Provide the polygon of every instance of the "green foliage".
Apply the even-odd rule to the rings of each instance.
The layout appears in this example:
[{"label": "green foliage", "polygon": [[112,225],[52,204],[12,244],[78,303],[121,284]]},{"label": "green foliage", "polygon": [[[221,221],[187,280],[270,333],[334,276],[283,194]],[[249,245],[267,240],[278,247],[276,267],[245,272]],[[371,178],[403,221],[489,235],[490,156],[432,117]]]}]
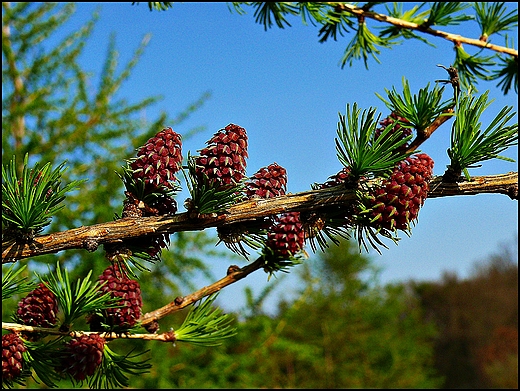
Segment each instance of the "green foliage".
[{"label": "green foliage", "polygon": [[341,60],[341,65],[342,69],[347,63],[352,66],[354,60],[363,59],[366,68],[368,69],[368,58],[370,54],[379,64],[381,62],[376,55],[381,53],[378,47],[388,48],[397,43],[393,42],[393,37],[386,38],[372,33],[365,22],[360,21],[357,27],[355,35],[346,48],[345,53]]},{"label": "green foliage", "polygon": [[518,26],[518,14],[513,11],[510,12],[505,15],[503,14],[506,12],[505,3],[501,2],[475,2],[473,6],[476,12],[476,20],[481,29],[481,39],[487,40],[487,38],[496,33],[500,33],[504,31],[508,31]]},{"label": "green foliage", "polygon": [[318,39],[320,43],[326,42],[329,38],[333,38],[335,41],[338,39],[338,35],[344,36],[344,34],[348,33],[350,28],[354,29],[354,20],[350,18],[347,14],[342,12],[338,12],[334,9],[328,9],[325,18],[319,21],[324,25],[320,28],[318,36],[322,38]]},{"label": "green foliage", "polygon": [[[116,94],[129,78],[144,52],[151,37],[145,36],[129,61],[124,64],[117,60],[116,36],[112,36],[107,44],[106,57],[101,59],[102,71],[93,74],[81,64],[80,58],[85,54],[84,45],[90,38],[98,18],[96,13],[81,27],[52,43],[50,39],[67,26],[68,21],[75,13],[75,3],[3,3],[2,23],[4,27],[2,73],[2,158],[6,166],[14,155],[17,162],[22,162],[26,153],[30,153],[31,160],[43,162],[67,162],[67,170],[61,178],[64,183],[87,179],[78,192],[68,193],[65,203],[66,207],[57,212],[46,230],[53,232],[110,221],[121,210],[124,197],[124,187],[118,175],[122,163],[135,154],[135,150],[166,125],[174,127],[183,123],[211,97],[207,91],[178,113],[163,114],[144,123],[139,113],[160,101],[160,95],[133,102]],[[154,275],[164,289],[179,291],[181,286],[190,286],[192,277],[199,274],[210,276],[209,268],[201,259],[210,256],[223,255],[214,249],[215,239],[210,240],[207,233],[171,235],[171,251],[163,253],[161,264],[155,268],[161,272]],[[107,263],[102,250],[91,253],[82,250],[73,250],[31,259],[31,265],[67,263],[71,280],[84,276],[91,270],[94,276],[101,274]],[[184,141],[204,128],[196,126],[188,129],[183,136]],[[146,285],[158,287],[154,282],[146,278]],[[158,295],[153,298],[160,303],[163,297]],[[194,240],[194,245],[185,243]]]},{"label": "green foliage", "polygon": [[515,93],[518,93],[518,58],[499,56],[498,58],[503,66],[502,68],[497,70],[490,76],[493,80],[502,78],[496,87],[501,87],[502,91],[506,94],[508,93],[512,86],[514,89]]},{"label": "green foliage", "polygon": [[61,164],[51,171],[51,162],[46,164],[40,169],[38,163],[30,170],[28,166],[29,155],[25,155],[21,177],[16,174],[16,164],[14,155],[7,168],[2,164],[2,215],[3,235],[9,237],[18,237],[22,235],[30,240],[35,235],[41,232],[51,221],[53,216],[64,207],[63,201],[66,194],[81,184],[84,181],[74,181],[60,188],[65,162]]},{"label": "green foliage", "polygon": [[285,25],[290,26],[290,23],[286,20],[285,15],[290,14],[295,15],[298,11],[298,7],[292,3],[274,2],[253,2],[252,5],[256,8],[254,14],[256,22],[264,25],[265,30],[272,27],[274,21],[278,27],[283,29]]},{"label": "green foliage", "polygon": [[508,161],[514,160],[498,155],[506,149],[518,143],[518,123],[507,125],[516,116],[516,112],[511,112],[513,108],[509,106],[504,107],[483,131],[480,117],[485,109],[489,107],[492,101],[488,102],[488,90],[485,93],[478,97],[472,96],[470,92],[460,97],[456,107],[456,118],[452,126],[451,143],[448,154],[451,160],[448,168],[457,176],[463,171],[467,179],[471,180],[467,169],[480,162],[494,158],[498,158]]},{"label": "green foliage", "polygon": [[407,152],[398,152],[395,150],[410,140],[412,136],[402,137],[402,130],[390,134],[396,123],[389,124],[379,137],[375,138],[375,131],[379,123],[380,115],[376,116],[376,109],[363,110],[363,114],[355,102],[352,108],[347,103],[346,115],[339,114],[340,119],[338,123],[336,146],[339,160],[347,167],[351,169],[351,175],[357,179],[368,175],[381,176],[389,175],[396,163],[411,155]]},{"label": "green foliage", "polygon": [[[420,24],[425,20],[429,13],[429,11],[424,11],[420,13],[417,13],[424,4],[414,6],[414,7],[407,11],[403,11],[403,3],[392,2],[393,9],[388,8],[388,5],[385,6],[389,16],[406,21],[411,23]],[[394,38],[401,37],[407,39],[417,39],[433,47],[436,47],[426,39],[418,35],[411,30],[405,29],[398,26],[391,25],[381,29],[380,34],[383,37],[387,36],[390,38]]]},{"label": "green foliage", "polygon": [[151,364],[139,357],[142,353],[132,355],[131,353],[124,355],[119,354],[115,352],[106,344],[103,353],[103,359],[100,367],[89,380],[89,387],[97,389],[101,388],[110,389],[128,387],[130,383],[127,375],[140,375],[150,372]]},{"label": "green foliage", "polygon": [[470,4],[461,2],[434,2],[431,6],[427,20],[421,26],[428,27],[435,25],[439,26],[458,25],[462,22],[474,19],[473,15],[468,15],[464,13],[457,15],[471,6]]},{"label": "green foliage", "polygon": [[32,281],[27,281],[27,277],[23,277],[19,275],[27,268],[27,264],[15,270],[16,264],[12,264],[6,271],[2,273],[2,301],[6,300],[15,295],[19,295],[23,293],[28,292],[32,290],[37,286],[36,282]]},{"label": "green foliage", "polygon": [[206,349],[190,345],[158,346],[153,355],[169,358],[157,363],[157,376],[137,380],[132,386],[146,388],[342,388],[424,388],[437,387],[441,382],[432,370],[433,347],[432,340],[436,335],[434,327],[422,318],[422,312],[413,296],[409,295],[402,285],[382,287],[376,284],[377,271],[371,261],[359,253],[353,242],[343,241],[339,247],[333,246],[321,256],[305,262],[298,270],[299,279],[295,296],[280,303],[276,314],[268,315],[259,308],[257,300],[252,299],[237,325],[238,335],[226,340],[222,346]]},{"label": "green foliage", "polygon": [[196,172],[196,157],[193,157],[188,154],[188,176],[183,169],[186,180],[186,183],[192,199],[186,201],[186,206],[188,210],[192,210],[202,214],[217,213],[222,212],[243,198],[243,193],[244,183],[242,182],[235,186],[222,188],[223,186],[216,182],[210,183],[207,176],[203,173],[201,178]]},{"label": "green foliage", "polygon": [[[369,260],[353,252],[349,242],[341,242],[335,235],[332,240],[339,245],[324,253],[316,265],[304,264],[301,276],[302,288],[297,299],[280,303],[277,315],[269,316],[258,310],[260,300],[248,300],[257,307],[240,324],[240,334],[232,325],[236,320],[212,307],[216,293],[192,308],[175,334],[178,341],[196,345],[176,348],[172,343],[153,347],[157,376],[132,379],[132,387],[172,386],[187,387],[350,387],[436,387],[440,380],[432,370],[432,339],[436,334],[434,326],[425,319],[416,297],[400,285],[379,286],[372,280],[363,280],[359,274],[372,271]],[[67,209],[39,207],[38,212],[51,213],[37,226],[36,234],[49,224],[48,217],[59,211],[51,229],[63,229],[110,220],[123,190],[113,169],[130,153],[131,145],[120,141],[132,139],[137,146],[167,120],[165,113],[144,131],[134,115],[158,99],[151,98],[132,104],[115,99],[115,94],[138,61],[149,38],[145,38],[121,73],[117,73],[115,37],[111,38],[99,85],[94,94],[87,93],[87,74],[77,62],[85,41],[91,33],[96,18],[48,51],[38,46],[73,14],[74,6],[66,4],[56,12],[54,4],[4,4],[3,77],[7,81],[3,98],[3,156],[20,156],[29,151],[40,161],[60,161],[69,156],[72,168],[65,179],[77,184],[75,178],[92,177],[83,192],[72,196]],[[284,16],[301,14],[303,20],[324,25],[319,32],[323,40],[346,33],[348,27],[357,31],[347,50],[341,65],[363,57],[366,67],[369,53],[377,62],[378,47],[390,47],[396,37],[421,39],[414,33],[394,30],[378,35],[372,33],[362,18],[349,18],[347,13],[315,3],[250,3],[256,8],[255,17],[265,28],[291,26]],[[410,155],[394,151],[411,139],[399,140],[401,133],[390,134],[395,124],[387,126],[379,139],[373,137],[379,120],[372,108],[361,112],[355,103],[351,113],[349,105],[346,116],[340,115],[336,144],[340,161],[351,169],[355,177],[387,175],[396,163]],[[180,290],[180,284],[192,288],[195,273],[210,274],[202,258],[218,254],[208,246],[213,243],[202,233],[178,233],[172,242],[172,249],[156,267],[142,278],[144,302],[153,309]],[[51,258],[70,261],[71,272],[61,271],[59,261],[55,272],[41,278],[57,296],[64,315],[61,329],[68,330],[81,316],[116,305],[99,292],[99,284],[90,282],[90,277],[103,267],[101,255],[68,252]],[[512,108],[504,108],[481,136],[478,118],[487,105],[486,99],[476,101],[463,97],[458,103],[457,128],[451,135],[467,142],[453,142],[450,154],[453,165],[465,170],[477,156],[480,161],[494,157],[517,140],[517,125],[505,126],[514,115],[509,113]],[[423,130],[452,103],[439,103],[443,89],[436,86],[431,93],[425,88],[412,98],[408,84],[403,80],[404,98],[392,90],[387,106],[409,120],[419,130]],[[137,355],[119,355],[105,345],[103,365],[89,383],[91,387],[125,387],[129,385],[127,374],[139,375],[151,367]],[[13,174],[10,183],[15,190],[6,198],[12,207],[16,202],[13,193],[27,191],[29,200],[49,200],[49,188],[61,203],[64,197],[58,185],[63,165],[51,173],[50,163],[40,170],[28,171],[25,158],[21,185]],[[188,177],[186,181],[192,196],[187,209],[201,213],[221,212],[237,201],[241,186],[219,192],[196,179],[192,158],[188,157]],[[466,15],[456,15],[468,6],[460,3],[433,3],[426,25],[455,25],[472,18]],[[54,363],[42,345],[30,345],[25,357],[45,385],[54,386]],[[456,64],[469,82],[489,78],[483,71],[494,64],[491,58],[471,56],[461,49]],[[10,268],[2,279],[6,298],[23,293],[33,287]],[[297,258],[272,260],[265,254],[265,269],[271,275],[300,263]],[[499,72],[506,93],[517,79],[510,60],[505,59],[506,73]],[[170,122],[179,123],[206,100],[206,95]],[[149,2],[149,9],[166,10],[173,3]],[[512,27],[509,16],[492,33]],[[332,225],[328,233],[343,233],[341,225]],[[4,177],[16,171],[14,158]],[[406,15],[411,21],[419,18],[415,11]],[[365,11],[380,3],[375,1],[362,7]],[[52,354],[60,350],[51,344],[46,344]],[[198,345],[215,346],[212,350],[200,350]],[[31,26],[31,31],[23,33],[24,26]],[[119,178],[128,180],[128,171]],[[238,11],[240,3],[232,3]]]},{"label": "green foliage", "polygon": [[278,272],[288,273],[295,266],[300,265],[303,261],[303,254],[300,253],[291,255],[286,257],[275,256],[273,249],[266,245],[262,249],[262,257],[264,261],[263,269],[268,275],[268,280]]},{"label": "green foliage", "polygon": [[[339,210],[334,213],[330,213],[319,216],[320,221],[324,224],[321,229],[317,227],[307,227],[306,237],[313,252],[316,252],[318,247],[323,251],[328,248],[330,244],[339,245],[341,238],[350,240],[352,224],[345,216],[345,212]],[[316,185],[313,186],[316,190]]]},{"label": "green foliage", "polygon": [[141,179],[134,179],[133,175],[133,171],[130,167],[130,160],[126,166],[122,166],[122,174],[117,173],[124,185],[127,191],[131,193],[134,197],[148,205],[152,205],[163,197],[174,197],[176,192],[180,190],[180,187],[175,184],[173,188],[167,188],[166,186],[162,185],[158,187],[152,192],[147,191],[146,182]]},{"label": "green foliage", "polygon": [[471,88],[471,86],[476,83],[478,77],[483,80],[490,80],[489,72],[489,68],[495,64],[494,60],[492,56],[480,56],[477,54],[471,55],[467,53],[461,45],[456,45],[455,47],[456,57],[453,66],[458,70],[460,78],[461,84],[465,89]]},{"label": "green foliage", "polygon": [[[173,2],[148,2],[148,6],[150,11],[156,10],[159,11],[163,11],[168,10],[168,9],[173,7]],[[132,5],[139,5],[139,2],[132,2]]]},{"label": "green foliage", "polygon": [[[241,6],[252,6],[255,10],[255,21],[263,25],[265,30],[275,25],[281,28],[290,25],[286,18],[290,15],[300,15],[304,24],[311,23],[319,28],[319,42],[325,42],[330,39],[338,40],[339,36],[345,36],[353,30],[355,35],[350,41],[340,62],[342,68],[348,63],[351,67],[355,60],[362,59],[367,69],[369,55],[379,64],[380,48],[390,48],[399,43],[396,38],[416,39],[435,48],[435,45],[426,38],[430,35],[440,36],[429,29],[433,26],[450,27],[473,21],[477,22],[482,32],[481,40],[486,42],[489,35],[502,35],[517,25],[518,15],[516,9],[506,14],[506,3],[482,3],[444,2],[422,3],[416,6],[410,3],[393,3],[391,8],[384,2],[368,2],[363,5],[348,3],[282,3],[232,2],[233,7],[241,16],[247,13]],[[505,61],[498,51],[492,55],[469,54],[462,47],[462,42],[467,41],[465,36],[459,41],[455,42],[456,55],[453,63],[460,74],[462,84],[466,87],[476,84],[478,80],[492,80],[502,78],[499,84],[506,95],[512,87],[518,91],[517,79],[518,66],[512,68],[510,61],[517,64],[518,55],[507,56]],[[368,18],[384,24],[378,33],[373,33],[367,22]],[[385,4],[386,14],[376,10],[379,4]],[[493,69],[493,75],[489,75],[487,67]],[[474,9],[475,15],[469,13],[468,8]],[[401,22],[411,23],[417,26],[405,25]],[[387,17],[396,18],[391,22]],[[402,8],[406,4],[407,10]]]},{"label": "green foliage", "polygon": [[[372,210],[372,208],[367,208],[363,200],[367,196],[360,191],[357,198],[363,201],[358,203],[359,210],[357,214],[357,219],[360,222],[355,226],[354,235],[357,240],[360,249],[365,249],[368,253],[369,247],[375,249],[380,254],[382,254],[380,247],[388,249],[388,246],[383,242],[381,237],[384,237],[397,244],[400,239],[397,235],[397,229],[391,230],[384,228],[376,228],[370,225],[373,221],[371,221],[367,224],[365,216],[369,214]],[[407,230],[403,231],[408,235],[411,233]]]},{"label": "green foliage", "polygon": [[60,375],[54,370],[56,366],[60,364],[59,353],[59,345],[63,341],[59,338],[52,341],[47,341],[43,343],[24,341],[27,350],[23,355],[28,368],[32,369],[39,380],[48,387],[57,387],[57,384],[61,379]]},{"label": "green foliage", "polygon": [[393,86],[391,91],[385,88],[389,100],[387,100],[377,93],[376,94],[385,104],[390,110],[405,118],[419,132],[423,131],[435,121],[440,115],[450,115],[443,112],[454,105],[452,100],[442,102],[442,95],[444,91],[444,87],[434,86],[433,90],[429,91],[429,82],[425,88],[420,89],[418,95],[412,95],[408,81],[403,77],[402,81],[403,85],[403,91],[400,95]]},{"label": "green foliage", "polygon": [[324,6],[320,3],[316,3],[306,2],[304,3],[297,3],[299,7],[299,12],[302,18],[302,22],[307,26],[309,21],[313,26],[317,26],[316,25],[315,21],[322,21],[326,17],[324,14]]},{"label": "green foliage", "polygon": [[236,334],[236,330],[229,325],[232,319],[229,315],[222,315],[220,309],[213,309],[211,306],[219,294],[215,293],[202,300],[196,307],[192,307],[181,326],[175,332],[176,340],[180,342],[188,342],[192,344],[204,346],[217,346],[222,344],[222,340],[231,337]]},{"label": "green foliage", "polygon": [[63,316],[60,329],[65,331],[71,328],[75,320],[91,313],[96,313],[105,309],[119,307],[118,298],[111,298],[110,292],[102,293],[100,289],[101,285],[97,281],[93,283],[90,279],[92,272],[89,272],[85,278],[71,283],[67,270],[62,271],[58,262],[54,273],[50,273],[43,277],[37,276],[43,281],[46,286],[56,297]]}]

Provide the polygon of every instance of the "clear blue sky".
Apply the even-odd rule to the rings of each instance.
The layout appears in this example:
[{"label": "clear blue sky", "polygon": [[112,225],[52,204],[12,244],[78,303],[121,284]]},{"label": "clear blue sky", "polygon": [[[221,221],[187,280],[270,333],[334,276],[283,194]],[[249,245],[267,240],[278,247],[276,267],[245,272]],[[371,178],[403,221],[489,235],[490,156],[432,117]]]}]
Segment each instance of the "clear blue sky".
[{"label": "clear blue sky", "polygon": [[[129,3],[78,3],[76,14],[67,25],[67,29],[74,29],[85,23],[96,9],[100,9],[100,18],[87,45],[83,63],[94,75],[92,86],[96,84],[105,57],[110,34],[115,32],[120,64],[126,63],[145,34],[152,33],[150,42],[132,75],[118,94],[133,103],[152,95],[163,95],[163,101],[141,114],[152,121],[162,109],[175,116],[206,91],[211,91],[212,98],[187,121],[174,129],[181,134],[196,126],[206,126],[206,131],[184,142],[184,153],[198,151],[214,132],[232,122],[247,129],[249,140],[248,176],[275,161],[288,170],[288,191],[293,192],[306,191],[313,182],[322,182],[342,168],[336,156],[335,141],[338,112],[345,113],[345,104],[357,102],[361,108],[377,107],[384,117],[390,113],[375,93],[385,96],[385,88],[401,91],[403,75],[408,79],[413,92],[448,76],[437,64],[450,65],[454,59],[452,44],[439,38],[429,37],[436,49],[416,41],[407,41],[391,50],[382,50],[379,64],[370,59],[368,71],[361,60],[341,70],[339,63],[350,36],[321,44],[317,41],[318,27],[304,25],[298,17],[290,18],[292,27],[281,29],[275,27],[267,31],[253,20],[253,8],[246,8],[247,14],[242,16],[230,11],[225,3],[177,3],[166,12],[149,12],[146,2],[134,7]],[[503,244],[512,244],[518,233],[518,202],[500,194],[428,199],[419,214],[419,221],[410,238],[403,234],[399,246],[392,244],[380,255],[371,251],[375,263],[382,268],[381,283],[409,280],[432,280],[440,278],[444,271],[452,271],[463,277],[470,273],[473,263],[499,251]],[[420,148],[435,160],[434,175],[442,175],[449,161],[446,152],[449,145],[451,121],[442,127]],[[220,297],[223,307],[233,309],[243,301],[243,286],[252,285],[256,293],[268,284],[265,273],[259,272],[224,290]],[[482,119],[483,125],[487,125],[503,106],[510,105],[518,112],[517,95],[513,92],[506,96],[491,82],[479,84],[479,92],[489,89],[495,101]],[[484,162],[483,167],[470,171],[474,175],[498,174],[518,170],[518,164],[496,160]],[[480,35],[475,22],[461,31],[454,28],[444,30],[475,38]],[[215,275],[224,275],[229,261],[215,261]],[[504,154],[517,160],[518,151],[515,146]],[[293,287],[295,277],[289,277],[283,283]],[[180,193],[178,200],[181,206],[188,193]],[[514,42],[518,42],[517,31],[513,31]],[[465,48],[472,54],[476,51],[470,47]],[[503,44],[498,36],[495,43]]]}]

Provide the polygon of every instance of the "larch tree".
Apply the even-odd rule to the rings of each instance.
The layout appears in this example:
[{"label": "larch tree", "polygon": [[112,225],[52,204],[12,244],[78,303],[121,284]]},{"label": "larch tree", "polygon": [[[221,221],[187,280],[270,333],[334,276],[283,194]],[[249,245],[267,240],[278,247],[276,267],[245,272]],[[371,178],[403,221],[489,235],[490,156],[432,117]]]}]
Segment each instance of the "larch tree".
[{"label": "larch tree", "polygon": [[[321,41],[350,37],[341,65],[377,57],[381,49],[391,48],[398,40],[419,39],[428,45],[430,36],[452,41],[456,50],[453,65],[438,64],[447,71],[447,77],[414,93],[404,78],[402,91],[386,90],[387,97],[379,96],[392,114],[382,120],[374,108],[361,108],[355,103],[339,116],[336,141],[337,157],[344,167],[325,182],[311,184],[308,191],[288,195],[286,169],[274,163],[247,176],[248,138],[245,128],[232,123],[219,130],[195,156],[182,152],[182,136],[162,123],[177,124],[205,102],[207,94],[173,119],[166,114],[146,125],[135,119],[135,113],[156,102],[156,97],[132,104],[117,95],[118,88],[128,78],[146,43],[146,37],[122,72],[117,74],[115,40],[111,40],[99,85],[93,93],[87,86],[88,75],[76,61],[96,19],[69,35],[54,49],[39,45],[73,13],[73,3],[57,8],[54,4],[3,3],[2,258],[3,268],[2,299],[25,295],[13,311],[12,322],[3,322],[3,381],[5,385],[21,384],[29,376],[36,376],[49,387],[65,378],[94,387],[129,386],[128,376],[146,372],[151,366],[137,355],[116,352],[111,341],[125,338],[146,341],[183,342],[213,347],[236,333],[231,317],[212,305],[220,290],[260,269],[271,275],[289,271],[303,261],[306,243],[313,252],[341,242],[341,238],[356,238],[360,249],[381,251],[386,239],[397,242],[399,233],[410,234],[426,198],[487,193],[497,193],[518,200],[517,172],[478,177],[470,175],[470,169],[484,160],[504,158],[500,153],[517,143],[518,127],[512,107],[504,107],[489,124],[481,124],[481,116],[490,104],[489,92],[477,94],[472,87],[480,80],[497,80],[505,94],[518,91],[518,53],[506,36],[503,47],[488,40],[517,26],[517,10],[508,12],[503,3],[434,3],[404,11],[401,2],[379,11],[380,3],[370,2],[362,6],[345,3],[230,3],[230,8],[242,14],[244,6],[254,6],[256,20],[267,28],[289,26],[288,17],[297,15],[318,26]],[[200,251],[211,252],[204,229],[216,228],[220,241],[239,257],[257,250],[258,258],[242,268],[231,264],[226,276],[187,295],[180,295],[175,281],[188,282],[194,269],[207,273],[209,268],[186,248],[193,242]],[[417,150],[440,126],[451,126],[450,163],[444,175],[432,175],[433,159]],[[140,287],[145,278],[164,284],[162,306],[142,314],[143,300],[150,294]],[[473,21],[479,24],[482,36],[471,38],[442,32],[444,26],[455,26]],[[185,308],[190,308],[182,323],[168,331],[159,330],[158,321]],[[175,197],[183,180],[191,195],[180,213]],[[173,3],[148,3],[151,10],[167,10]],[[464,45],[491,53],[469,55]],[[372,31],[368,21],[385,25],[377,34]],[[174,254],[182,260],[175,265],[163,261]],[[131,134],[136,146],[117,142]],[[62,266],[65,261],[77,264],[70,272]],[[38,258],[49,266],[46,274],[38,264]],[[114,203],[122,192],[125,198],[122,205]],[[28,265],[35,269],[35,278],[28,274]],[[19,266],[30,258],[34,263]]]}]

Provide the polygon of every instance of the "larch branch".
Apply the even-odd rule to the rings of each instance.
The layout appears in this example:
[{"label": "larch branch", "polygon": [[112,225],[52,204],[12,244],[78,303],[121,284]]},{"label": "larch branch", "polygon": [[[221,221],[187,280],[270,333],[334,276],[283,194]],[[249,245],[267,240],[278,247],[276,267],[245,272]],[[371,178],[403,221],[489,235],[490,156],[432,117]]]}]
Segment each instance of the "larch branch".
[{"label": "larch branch", "polygon": [[[342,185],[329,189],[313,190],[267,199],[255,199],[241,202],[229,208],[226,213],[201,215],[193,215],[187,212],[169,216],[138,218],[126,218],[108,222],[35,237],[31,243],[18,243],[13,240],[2,242],[2,263],[13,262],[17,260],[72,249],[85,249],[93,252],[99,245],[107,243],[116,243],[146,235],[184,231],[202,230],[211,227],[216,227],[239,222],[253,221],[257,219],[290,211],[312,211],[336,205],[349,205],[356,201],[355,191],[346,189]],[[518,200],[518,172],[511,172],[506,174],[473,177],[470,182],[461,179],[458,183],[444,183],[440,177],[433,178],[428,198],[487,193],[505,194],[514,199]]]},{"label": "larch branch", "polygon": [[194,303],[203,298],[219,291],[225,287],[234,283],[244,278],[253,272],[262,268],[265,262],[263,258],[259,257],[256,261],[241,268],[234,265],[229,267],[227,275],[219,280],[192,293],[183,297],[178,297],[172,302],[158,309],[143,315],[139,321],[144,327],[170,314],[180,310]]},{"label": "larch branch", "polygon": [[371,11],[367,11],[362,8],[346,3],[328,3],[336,8],[337,10],[351,13],[358,16],[362,16],[383,22],[389,23],[399,27],[418,31],[435,36],[437,36],[456,43],[464,43],[470,45],[492,50],[496,52],[505,53],[518,58],[518,51],[512,48],[496,45],[477,39],[473,39],[454,34],[448,33],[418,24]]},{"label": "larch branch", "polygon": [[69,336],[75,338],[84,335],[98,334],[102,337],[109,340],[121,338],[124,339],[134,339],[153,340],[165,342],[176,342],[176,336],[174,331],[170,331],[158,334],[142,334],[120,333],[101,332],[83,331],[61,331],[56,328],[48,328],[24,325],[14,323],[2,322],[2,329],[14,332],[35,333],[43,333],[47,335],[56,335]]}]

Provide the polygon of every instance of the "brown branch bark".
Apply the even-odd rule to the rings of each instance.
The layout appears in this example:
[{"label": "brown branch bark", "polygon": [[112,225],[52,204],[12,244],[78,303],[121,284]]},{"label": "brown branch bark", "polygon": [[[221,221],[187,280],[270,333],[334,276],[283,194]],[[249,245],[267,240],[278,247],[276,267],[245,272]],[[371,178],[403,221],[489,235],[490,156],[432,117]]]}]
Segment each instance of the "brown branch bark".
[{"label": "brown branch bark", "polygon": [[[356,201],[355,191],[345,189],[340,186],[335,188],[319,190],[312,190],[264,200],[255,199],[239,203],[231,207],[226,213],[218,214],[191,216],[187,213],[182,213],[171,216],[120,219],[116,221],[78,228],[36,237],[32,243],[18,243],[13,240],[2,243],[2,263],[13,262],[17,260],[56,252],[69,249],[85,249],[93,252],[100,244],[120,242],[145,235],[150,235],[183,231],[202,230],[209,227],[217,227],[234,223],[251,221],[264,217],[290,211],[311,211],[335,205],[348,205]],[[441,176],[436,178],[431,183],[430,198],[460,195],[473,195],[481,193],[495,193],[508,195],[513,199],[518,199],[518,172],[513,172],[506,174],[476,177],[470,182],[462,180],[457,183],[444,183]]]},{"label": "brown branch bark", "polygon": [[425,27],[418,24],[406,21],[371,11],[367,11],[351,4],[343,3],[333,3],[327,3],[333,6],[338,10],[351,13],[355,15],[369,18],[383,22],[389,23],[399,27],[419,31],[430,35],[437,36],[456,43],[465,43],[469,45],[475,46],[492,50],[496,52],[505,53],[518,58],[518,51],[514,49],[492,44],[476,39],[467,38],[456,34],[447,33],[442,31],[433,29],[429,27]]},{"label": "brown branch bark", "polygon": [[[428,198],[434,198],[450,196],[467,195],[475,195],[485,193],[490,193],[503,194],[508,196],[514,200],[518,200],[518,172],[510,172],[506,174],[487,176],[482,176],[472,177],[472,181],[465,181],[462,176],[460,182],[454,183],[448,183],[442,180],[442,177],[435,178],[430,184],[431,190],[428,195]],[[481,190],[486,189],[485,192]]]},{"label": "brown branch bark", "polygon": [[133,339],[154,340],[164,342],[176,342],[176,336],[174,331],[157,334],[141,334],[97,332],[79,331],[61,331],[55,328],[48,328],[23,325],[14,323],[2,322],[2,329],[9,330],[13,332],[39,333],[43,333],[47,335],[56,335],[69,336],[74,338],[83,335],[98,334],[102,337],[110,340],[119,338],[128,339]]},{"label": "brown branch bark", "polygon": [[[150,325],[170,314],[178,311],[194,303],[203,298],[221,290],[221,289],[242,279],[253,272],[260,269],[264,266],[264,259],[261,257],[252,263],[242,268],[233,265],[229,267],[227,275],[219,280],[208,286],[206,286],[184,297],[178,297],[173,301],[160,308],[145,314],[139,320],[144,328]],[[502,193],[506,192],[512,199],[518,199],[518,176],[516,172],[494,177],[479,177],[473,178],[473,182],[447,183],[442,182],[442,177],[438,177],[430,183],[432,190],[428,197],[431,198],[460,195],[473,195],[481,193],[477,190],[484,186],[491,192]]]}]

